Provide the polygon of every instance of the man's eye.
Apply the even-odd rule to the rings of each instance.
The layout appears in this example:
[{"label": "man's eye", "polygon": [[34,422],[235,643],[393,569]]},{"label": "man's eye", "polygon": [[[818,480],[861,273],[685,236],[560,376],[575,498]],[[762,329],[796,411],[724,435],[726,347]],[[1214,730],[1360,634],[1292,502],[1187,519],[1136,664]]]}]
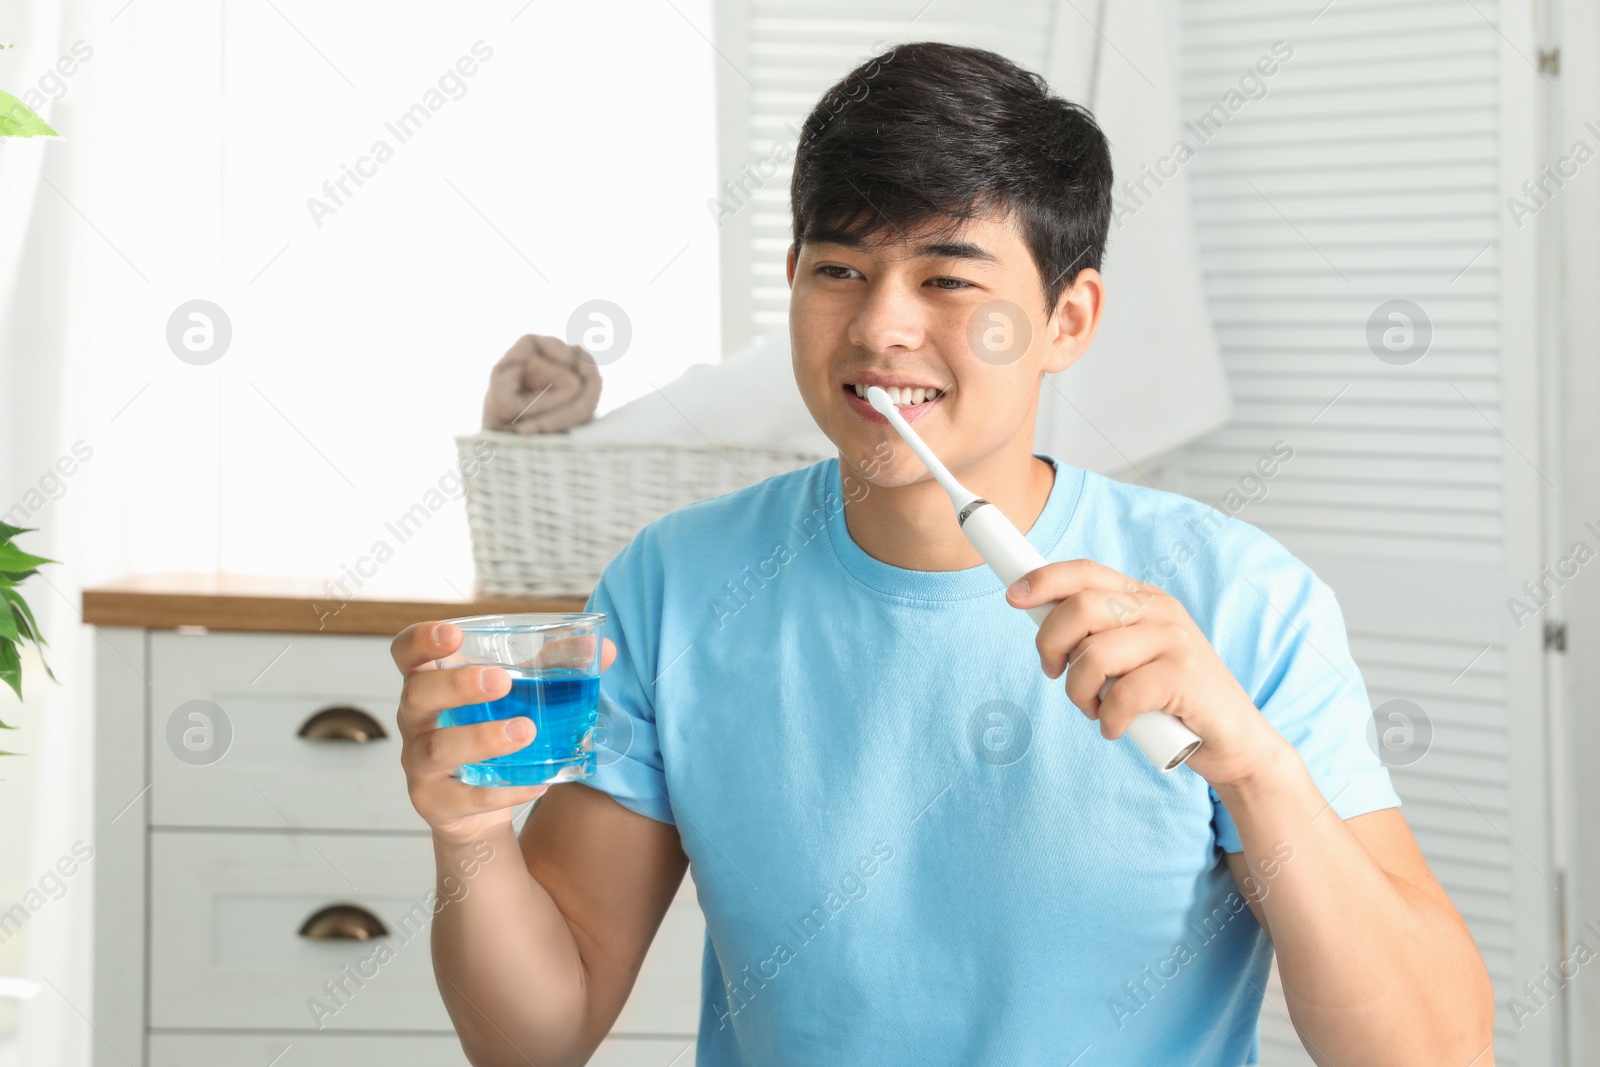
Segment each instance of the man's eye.
[{"label": "man's eye", "polygon": [[857,272],[852,268],[834,265],[825,265],[818,268],[819,272],[830,278],[843,279]]},{"label": "man's eye", "polygon": [[931,281],[936,287],[945,289],[954,290],[972,287],[971,283],[958,279],[946,277],[932,278]]}]

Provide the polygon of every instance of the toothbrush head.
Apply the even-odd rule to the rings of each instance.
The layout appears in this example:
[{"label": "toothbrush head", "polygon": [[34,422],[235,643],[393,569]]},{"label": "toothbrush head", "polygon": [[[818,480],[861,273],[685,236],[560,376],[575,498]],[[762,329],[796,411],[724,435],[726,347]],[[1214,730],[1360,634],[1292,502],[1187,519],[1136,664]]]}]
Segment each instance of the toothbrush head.
[{"label": "toothbrush head", "polygon": [[961,485],[903,417],[885,390],[875,385],[867,387],[866,398],[873,408],[883,415],[925,466],[938,484],[947,492],[958,512],[979,497]]}]

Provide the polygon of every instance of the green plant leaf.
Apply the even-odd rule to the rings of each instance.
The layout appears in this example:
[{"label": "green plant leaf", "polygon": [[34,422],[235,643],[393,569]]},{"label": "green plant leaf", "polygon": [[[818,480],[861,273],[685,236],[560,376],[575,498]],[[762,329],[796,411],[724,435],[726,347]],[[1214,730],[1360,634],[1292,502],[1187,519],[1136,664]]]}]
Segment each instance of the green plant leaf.
[{"label": "green plant leaf", "polygon": [[30,572],[41,564],[59,562],[48,558],[35,556],[23,551],[12,544],[0,544],[0,571],[9,572],[26,571]]},{"label": "green plant leaf", "polygon": [[7,640],[19,644],[25,635],[18,626],[19,617],[14,606],[7,605],[8,610],[0,611],[0,640]]},{"label": "green plant leaf", "polygon": [[4,542],[9,541],[16,536],[28,532],[33,532],[38,528],[25,528],[12,526],[0,520],[0,542]]},{"label": "green plant leaf", "polygon": [[51,681],[59,685],[59,681],[48,664],[45,660],[42,647],[38,651],[41,665]]},{"label": "green plant leaf", "polygon": [[18,592],[8,589],[0,589],[0,598],[11,603],[12,612],[16,615],[19,628],[31,637],[36,646],[41,665],[52,682],[60,684],[45,657],[44,650],[48,643],[42,636],[42,632],[29,606]]},{"label": "green plant leaf", "polygon": [[0,639],[0,679],[11,687],[20,699],[22,698],[20,660],[17,649],[15,644],[8,640]]},{"label": "green plant leaf", "polygon": [[11,588],[0,587],[0,598],[10,603],[13,611],[21,616],[18,620],[19,627],[37,644],[42,645],[47,644],[30,607],[19,593]]},{"label": "green plant leaf", "polygon": [[0,136],[27,138],[39,136],[56,137],[61,136],[47,124],[40,116],[19,99],[0,90]]}]

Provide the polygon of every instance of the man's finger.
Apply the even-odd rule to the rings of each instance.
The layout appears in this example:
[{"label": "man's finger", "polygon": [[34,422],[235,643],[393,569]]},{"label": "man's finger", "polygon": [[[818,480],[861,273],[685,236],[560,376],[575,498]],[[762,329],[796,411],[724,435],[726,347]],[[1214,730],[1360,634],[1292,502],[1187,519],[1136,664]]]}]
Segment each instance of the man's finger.
[{"label": "man's finger", "polygon": [[1124,676],[1157,658],[1171,638],[1162,627],[1146,626],[1111,630],[1089,636],[1078,648],[1066,673],[1065,687],[1068,698],[1091,718],[1099,717],[1101,699],[1100,694],[1108,679]]},{"label": "man's finger", "polygon": [[1088,639],[1095,635],[1128,627],[1132,622],[1156,619],[1156,615],[1143,611],[1150,601],[1137,601],[1120,592],[1095,588],[1067,596],[1048,614],[1039,628],[1036,638],[1042,668],[1049,677],[1057,678],[1068,668],[1068,658]]},{"label": "man's finger", "polygon": [[403,684],[398,720],[403,736],[432,728],[439,714],[445,710],[499,699],[511,691],[510,675],[503,668],[488,666],[474,666],[431,671],[419,671],[407,677]]},{"label": "man's finger", "polygon": [[1166,710],[1173,700],[1173,681],[1176,674],[1169,661],[1157,659],[1133,670],[1113,682],[1100,704],[1098,718],[1103,736],[1112,740],[1119,739],[1133,720],[1145,712]]},{"label": "man's finger", "polygon": [[515,717],[510,719],[441,728],[425,732],[414,739],[402,754],[402,761],[415,776],[426,778],[452,775],[461,765],[484,762],[489,759],[519,751],[531,742],[537,731],[534,723],[528,717]]},{"label": "man's finger", "polygon": [[[587,668],[593,661],[595,634],[581,634],[555,639],[545,644],[537,656],[537,666],[544,667],[562,666],[580,668]],[[616,654],[616,647],[610,639],[601,637],[600,672],[608,669]]]},{"label": "man's finger", "polygon": [[1049,563],[1024,575],[1007,589],[1009,603],[1021,608],[1057,601],[1077,593],[1095,589],[1131,593],[1149,588],[1123,574],[1088,558]]},{"label": "man's finger", "polygon": [[412,624],[401,631],[391,642],[391,655],[402,674],[409,676],[418,671],[435,669],[435,661],[452,653],[461,645],[461,633],[458,627],[446,622],[431,620]]},{"label": "man's finger", "polygon": [[595,660],[596,642],[605,640],[594,633],[580,633],[546,639],[539,647],[532,660],[519,662],[515,666],[547,669],[564,668],[581,670],[590,666]]}]

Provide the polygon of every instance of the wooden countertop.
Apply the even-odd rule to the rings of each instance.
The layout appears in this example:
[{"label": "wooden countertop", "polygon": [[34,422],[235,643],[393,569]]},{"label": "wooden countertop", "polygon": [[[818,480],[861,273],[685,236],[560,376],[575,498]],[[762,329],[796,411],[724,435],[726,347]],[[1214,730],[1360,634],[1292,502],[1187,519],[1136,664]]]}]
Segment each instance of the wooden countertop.
[{"label": "wooden countertop", "polygon": [[292,632],[393,635],[414,622],[500,612],[581,612],[587,597],[478,597],[443,580],[438,585],[365,582],[358,590],[321,580],[220,574],[176,573],[132,577],[82,591],[83,621],[94,625],[170,629],[193,626],[225,631]]}]

